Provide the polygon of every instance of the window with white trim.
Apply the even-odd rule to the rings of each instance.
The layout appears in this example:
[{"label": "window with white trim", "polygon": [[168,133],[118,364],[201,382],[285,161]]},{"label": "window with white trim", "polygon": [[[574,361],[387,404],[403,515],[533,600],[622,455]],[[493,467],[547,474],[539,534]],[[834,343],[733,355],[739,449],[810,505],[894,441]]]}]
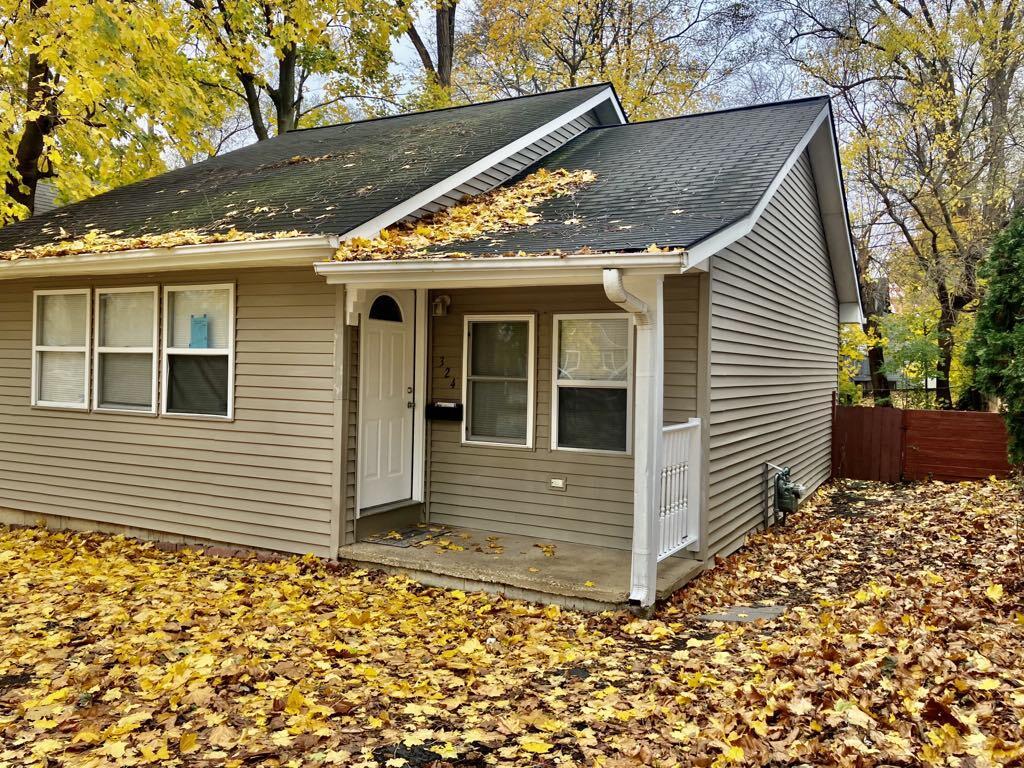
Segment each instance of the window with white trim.
[{"label": "window with white trim", "polygon": [[630,449],[630,431],[632,396],[633,335],[632,320],[628,314],[603,313],[591,314],[555,315],[553,348],[554,358],[552,433],[552,448],[561,449],[627,453]]},{"label": "window with white trim", "polygon": [[157,373],[157,326],[158,288],[153,287],[140,287],[96,289],[96,313],[94,379],[94,409],[99,410],[126,411],[144,413],[156,413]]},{"label": "window with white trim", "polygon": [[534,358],[534,315],[478,315],[465,317],[463,394],[464,408],[463,439],[467,442],[528,447],[533,445],[535,363]]},{"label": "window with white trim", "polygon": [[164,328],[162,413],[174,415],[233,417],[235,290],[233,284],[167,286],[164,290]]},{"label": "window with white trim", "polygon": [[90,321],[90,289],[67,289],[38,291],[34,292],[31,405],[83,409],[88,409]]}]

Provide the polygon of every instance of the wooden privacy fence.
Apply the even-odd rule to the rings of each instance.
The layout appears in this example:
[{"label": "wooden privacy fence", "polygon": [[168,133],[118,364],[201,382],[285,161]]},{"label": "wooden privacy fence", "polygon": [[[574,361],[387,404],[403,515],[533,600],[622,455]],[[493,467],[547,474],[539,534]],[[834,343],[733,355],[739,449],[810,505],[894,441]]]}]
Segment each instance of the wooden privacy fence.
[{"label": "wooden privacy fence", "polygon": [[950,481],[981,479],[991,476],[1006,476],[1011,470],[1007,457],[1007,436],[1002,415],[991,413],[952,411],[908,410],[889,408],[835,406],[833,420],[832,467],[834,477],[892,482],[932,479]]}]

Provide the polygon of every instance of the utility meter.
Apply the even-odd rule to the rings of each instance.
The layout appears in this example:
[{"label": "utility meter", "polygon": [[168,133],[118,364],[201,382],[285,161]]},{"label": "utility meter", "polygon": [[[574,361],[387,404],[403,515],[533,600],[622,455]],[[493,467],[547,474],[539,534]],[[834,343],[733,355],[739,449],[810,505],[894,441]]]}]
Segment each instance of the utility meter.
[{"label": "utility meter", "polygon": [[784,467],[775,475],[775,504],[778,511],[782,512],[784,521],[787,515],[796,511],[799,500],[805,492],[805,486],[791,480],[791,471],[789,467]]}]

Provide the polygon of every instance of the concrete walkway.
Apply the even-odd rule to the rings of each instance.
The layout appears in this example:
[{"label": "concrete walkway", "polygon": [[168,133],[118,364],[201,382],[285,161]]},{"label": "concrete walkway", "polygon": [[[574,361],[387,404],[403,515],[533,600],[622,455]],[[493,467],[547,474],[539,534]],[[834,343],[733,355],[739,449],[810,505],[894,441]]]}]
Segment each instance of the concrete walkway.
[{"label": "concrete walkway", "polygon": [[[404,548],[362,541],[339,549],[339,558],[365,566],[408,575],[415,580],[431,586],[498,592],[513,597],[593,611],[623,607],[628,599],[631,553],[627,551],[460,528],[456,528],[427,542]],[[659,565],[658,597],[665,597],[704,570],[701,561],[674,556]]]}]

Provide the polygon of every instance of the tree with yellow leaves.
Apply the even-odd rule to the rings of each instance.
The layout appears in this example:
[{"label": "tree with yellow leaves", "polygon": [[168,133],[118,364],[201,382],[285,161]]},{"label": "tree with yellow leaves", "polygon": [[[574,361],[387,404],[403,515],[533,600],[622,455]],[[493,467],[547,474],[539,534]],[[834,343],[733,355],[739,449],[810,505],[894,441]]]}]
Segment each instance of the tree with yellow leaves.
[{"label": "tree with yellow leaves", "polygon": [[472,100],[489,97],[520,95],[611,80],[632,120],[676,115],[708,99],[710,94],[741,62],[737,43],[755,21],[746,6],[737,3],[676,0],[558,0],[542,4],[531,0],[473,0],[472,21],[458,41],[456,83]]},{"label": "tree with yellow leaves", "polygon": [[341,121],[349,116],[346,105],[355,99],[389,100],[389,72],[392,38],[403,30],[407,18],[402,8],[384,0],[183,0],[186,19],[199,36],[203,56],[218,67],[222,78],[217,84],[247,109],[256,138],[260,141],[305,125]]},{"label": "tree with yellow leaves", "polygon": [[186,55],[182,18],[170,5],[154,0],[126,3],[119,0],[0,0],[0,160],[6,170],[0,205],[0,224],[31,213],[39,180],[53,178],[62,199],[76,199],[162,170],[164,144],[170,135],[188,151],[199,128],[220,119],[220,101],[202,88],[203,63]]},{"label": "tree with yellow leaves", "polygon": [[1024,202],[1024,5],[1018,0],[951,0],[941,3],[925,0],[905,4],[899,0],[859,0],[838,4],[825,0],[782,0],[774,5],[787,19],[781,32],[791,60],[816,84],[838,96],[838,113],[848,138],[844,160],[852,183],[873,197],[882,223],[881,232],[869,246],[909,253],[938,307],[936,331],[939,354],[936,373],[938,401],[943,408],[952,406],[950,378],[955,356],[955,330],[963,313],[972,311],[981,292],[976,270],[995,233],[1003,227],[1013,206]]}]

